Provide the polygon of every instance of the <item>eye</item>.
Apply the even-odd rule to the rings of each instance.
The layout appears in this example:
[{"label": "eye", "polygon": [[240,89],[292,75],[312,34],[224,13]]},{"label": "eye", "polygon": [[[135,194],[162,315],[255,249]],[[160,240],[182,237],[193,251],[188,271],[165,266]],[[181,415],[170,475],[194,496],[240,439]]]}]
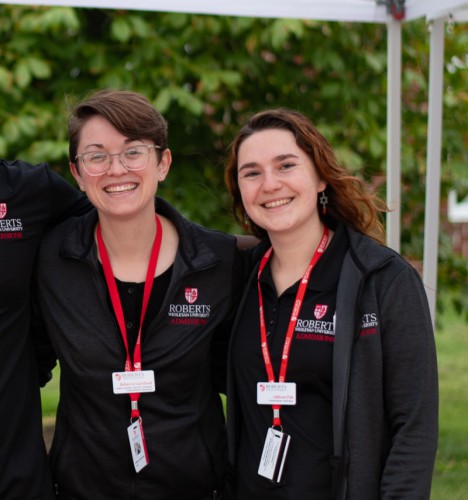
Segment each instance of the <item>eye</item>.
[{"label": "eye", "polygon": [[295,163],[291,162],[285,162],[280,164],[280,169],[285,170],[287,170],[294,167],[295,165]]},{"label": "eye", "polygon": [[83,159],[88,162],[97,163],[101,163],[105,161],[108,157],[107,153],[101,152],[95,151],[97,152],[92,152],[86,153],[83,155]]},{"label": "eye", "polygon": [[139,157],[144,154],[144,152],[143,148],[137,147],[132,147],[134,148],[127,149],[124,153],[125,157],[130,159],[134,159]]},{"label": "eye", "polygon": [[260,172],[257,170],[249,170],[247,171],[243,171],[240,176],[242,178],[252,178],[256,177],[260,175]]}]

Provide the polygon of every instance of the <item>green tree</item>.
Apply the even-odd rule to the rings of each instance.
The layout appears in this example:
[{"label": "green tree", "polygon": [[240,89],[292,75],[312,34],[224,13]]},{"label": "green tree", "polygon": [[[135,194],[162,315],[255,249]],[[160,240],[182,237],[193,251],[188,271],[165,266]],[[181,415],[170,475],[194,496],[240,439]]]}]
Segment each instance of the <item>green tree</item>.
[{"label": "green tree", "polygon": [[[168,120],[170,144],[174,159],[171,173],[161,192],[192,220],[228,231],[239,231],[232,218],[223,182],[223,159],[230,140],[249,113],[268,107],[285,106],[298,109],[310,116],[333,145],[348,168],[370,182],[385,173],[386,135],[386,29],[383,25],[335,23],[287,19],[282,20],[111,10],[1,5],[0,10],[0,108],[1,112],[0,157],[18,157],[34,162],[47,161],[68,177],[66,123],[69,105],[91,90],[104,87],[133,89],[147,95]],[[402,251],[409,259],[421,259],[427,116],[428,36],[426,23],[420,21],[405,24],[403,30],[403,136],[402,168],[404,185]],[[457,186],[461,193],[466,152],[465,122],[468,108],[466,60],[467,32],[464,26],[449,26],[446,38],[446,75],[442,196],[450,186]],[[444,234],[441,240],[440,288],[466,287],[466,265],[454,256]],[[459,298],[459,309],[468,314],[468,294],[466,288]]]}]

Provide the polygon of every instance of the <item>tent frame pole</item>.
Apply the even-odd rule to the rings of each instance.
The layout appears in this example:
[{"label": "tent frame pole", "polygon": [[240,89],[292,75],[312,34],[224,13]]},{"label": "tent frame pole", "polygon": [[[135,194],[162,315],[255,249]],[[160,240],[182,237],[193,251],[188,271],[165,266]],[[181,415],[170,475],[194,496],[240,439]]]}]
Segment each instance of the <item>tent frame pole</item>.
[{"label": "tent frame pole", "polygon": [[440,18],[432,21],[430,35],[430,51],[429,86],[427,149],[426,191],[425,206],[423,280],[426,290],[433,324],[435,323],[437,280],[440,201],[441,155],[442,127],[443,95],[444,57],[444,42],[445,18]]},{"label": "tent frame pole", "polygon": [[387,205],[390,210],[387,214],[387,245],[400,253],[400,228],[401,198],[400,194],[401,176],[401,61],[402,57],[401,38],[401,22],[390,17],[387,23],[387,31],[388,35],[387,48],[388,65],[387,70],[387,161],[387,190],[386,195]]}]

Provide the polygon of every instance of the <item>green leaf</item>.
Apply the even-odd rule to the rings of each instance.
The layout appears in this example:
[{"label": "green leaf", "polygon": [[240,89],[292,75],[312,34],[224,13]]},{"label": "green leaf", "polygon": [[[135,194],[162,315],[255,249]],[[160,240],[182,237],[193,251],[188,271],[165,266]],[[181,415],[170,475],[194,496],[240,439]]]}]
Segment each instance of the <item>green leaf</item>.
[{"label": "green leaf", "polygon": [[0,90],[3,91],[7,92],[11,89],[13,82],[13,76],[10,71],[6,68],[4,67],[0,67]]},{"label": "green leaf", "polygon": [[129,23],[126,19],[122,17],[118,17],[112,22],[111,27],[111,31],[112,37],[116,40],[120,42],[124,42],[125,43],[129,41],[131,37],[131,28]]},{"label": "green leaf", "polygon": [[51,75],[51,69],[50,64],[46,61],[33,57],[32,57],[27,60],[27,64],[33,76],[39,79],[48,79]]},{"label": "green leaf", "polygon": [[14,69],[14,76],[16,82],[20,88],[25,88],[30,84],[32,77],[29,67],[28,60],[20,60],[17,64]]}]

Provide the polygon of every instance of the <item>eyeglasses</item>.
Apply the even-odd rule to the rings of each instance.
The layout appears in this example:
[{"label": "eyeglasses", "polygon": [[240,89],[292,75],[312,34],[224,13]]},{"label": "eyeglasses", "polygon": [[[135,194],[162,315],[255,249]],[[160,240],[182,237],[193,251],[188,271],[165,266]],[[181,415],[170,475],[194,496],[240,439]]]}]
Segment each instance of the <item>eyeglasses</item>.
[{"label": "eyeglasses", "polygon": [[159,150],[163,149],[157,145],[138,145],[117,153],[112,154],[100,151],[92,151],[77,155],[74,160],[81,159],[84,168],[88,175],[93,176],[100,176],[105,174],[110,168],[113,156],[118,156],[121,163],[127,170],[132,171],[144,170],[147,166],[151,147]]}]

